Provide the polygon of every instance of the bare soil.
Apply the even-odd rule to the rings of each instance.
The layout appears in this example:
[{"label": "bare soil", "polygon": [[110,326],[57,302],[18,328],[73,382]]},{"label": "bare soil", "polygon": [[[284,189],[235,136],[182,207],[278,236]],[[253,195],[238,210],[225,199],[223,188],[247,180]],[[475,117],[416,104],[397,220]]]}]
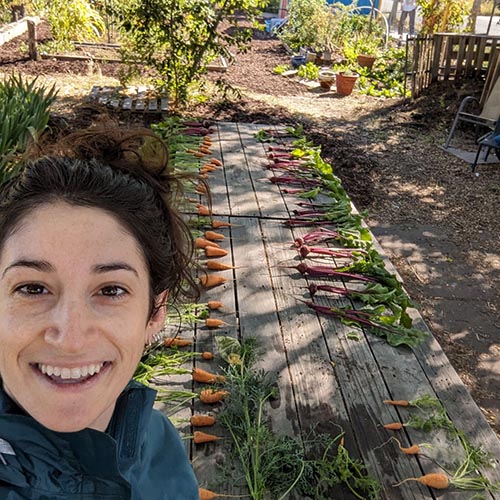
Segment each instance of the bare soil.
[{"label": "bare soil", "polygon": [[[402,277],[409,294],[419,306],[422,315],[491,425],[500,437],[500,247],[500,164],[480,165],[477,176],[472,174],[468,164],[440,148],[462,96],[471,94],[480,95],[483,82],[466,82],[455,87],[450,84],[436,84],[417,100],[371,98],[356,93],[343,98],[333,91],[311,90],[296,81],[272,74],[272,67],[289,62],[289,56],[281,44],[260,34],[256,36],[248,53],[236,55],[236,60],[224,75],[225,80],[240,90],[241,96],[228,101],[213,100],[190,110],[192,115],[219,120],[246,121],[260,123],[303,124],[308,137],[323,148],[323,155],[330,162],[359,210],[368,210],[367,222]],[[22,50],[26,42],[24,36],[0,47],[0,73],[9,73],[14,69],[28,75],[39,75],[62,86],[60,104],[52,125],[63,123],[67,130],[89,125],[95,117],[94,110],[81,105],[93,82],[116,81],[121,65],[46,60],[31,62]],[[469,142],[474,132],[464,130],[457,143]],[[39,30],[40,38],[51,38],[43,24]]]}]

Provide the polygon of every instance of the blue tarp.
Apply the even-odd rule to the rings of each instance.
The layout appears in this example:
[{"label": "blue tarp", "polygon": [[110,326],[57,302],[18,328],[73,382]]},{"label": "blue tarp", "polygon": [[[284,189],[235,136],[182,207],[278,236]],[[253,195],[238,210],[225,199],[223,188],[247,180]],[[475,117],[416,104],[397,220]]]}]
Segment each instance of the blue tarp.
[{"label": "blue tarp", "polygon": [[[345,5],[350,5],[357,2],[353,2],[353,0],[326,0],[328,4],[339,3],[341,3]],[[357,5],[359,7],[370,7],[371,9],[372,4],[373,3],[369,0],[358,0]],[[363,14],[369,14],[370,10],[366,8],[362,8],[360,12]],[[380,0],[374,0],[374,2],[375,8],[379,8]]]}]

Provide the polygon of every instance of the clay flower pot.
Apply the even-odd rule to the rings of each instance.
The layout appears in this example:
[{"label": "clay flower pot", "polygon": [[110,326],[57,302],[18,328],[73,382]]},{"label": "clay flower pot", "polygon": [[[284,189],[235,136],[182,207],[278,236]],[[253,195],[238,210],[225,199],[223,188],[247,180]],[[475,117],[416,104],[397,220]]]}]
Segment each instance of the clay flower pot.
[{"label": "clay flower pot", "polygon": [[332,86],[336,79],[336,75],[333,71],[327,70],[321,70],[319,73],[318,80],[320,84],[321,87],[327,90],[330,90],[331,86]]},{"label": "clay flower pot", "polygon": [[374,63],[376,59],[376,56],[372,55],[362,54],[357,55],[357,60],[360,66],[369,68],[370,69],[372,68]]},{"label": "clay flower pot", "polygon": [[347,96],[351,94],[359,75],[355,74],[356,73],[348,74],[341,72],[336,74],[336,89],[338,94],[345,96]]}]

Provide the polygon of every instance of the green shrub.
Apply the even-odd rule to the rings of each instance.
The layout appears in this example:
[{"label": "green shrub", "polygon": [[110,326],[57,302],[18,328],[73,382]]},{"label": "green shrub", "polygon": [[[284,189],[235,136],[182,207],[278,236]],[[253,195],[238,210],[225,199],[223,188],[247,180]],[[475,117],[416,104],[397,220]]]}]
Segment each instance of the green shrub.
[{"label": "green shrub", "polygon": [[312,62],[309,62],[303,65],[302,65],[298,68],[298,72],[297,75],[302,78],[304,78],[310,80],[316,80],[319,76],[319,70],[320,70],[319,66],[318,66]]},{"label": "green shrub", "polygon": [[23,80],[22,76],[14,74],[0,83],[0,114],[2,118],[0,126],[0,181],[7,179],[11,173],[15,171],[17,158],[20,153],[24,152],[30,139],[36,140],[40,133],[46,128],[49,117],[49,108],[56,98],[57,93],[54,86],[49,89],[42,86],[36,86],[36,78],[30,81]]},{"label": "green shrub", "polygon": [[[157,78],[154,82],[158,89],[168,91],[177,107],[188,102],[190,88],[199,83],[210,62],[215,61],[222,56],[231,61],[232,55],[229,49],[231,45],[238,50],[244,50],[246,45],[251,39],[254,31],[250,28],[242,28],[238,23],[239,16],[235,16],[236,11],[244,14],[251,20],[255,20],[263,7],[267,4],[267,0],[226,0],[222,3],[208,2],[204,0],[124,0],[114,4],[114,13],[117,18],[122,41],[123,58],[129,64],[129,71],[124,77],[140,74],[146,69],[154,69]],[[218,29],[222,20],[226,20],[231,24],[231,29],[222,30]]]}]

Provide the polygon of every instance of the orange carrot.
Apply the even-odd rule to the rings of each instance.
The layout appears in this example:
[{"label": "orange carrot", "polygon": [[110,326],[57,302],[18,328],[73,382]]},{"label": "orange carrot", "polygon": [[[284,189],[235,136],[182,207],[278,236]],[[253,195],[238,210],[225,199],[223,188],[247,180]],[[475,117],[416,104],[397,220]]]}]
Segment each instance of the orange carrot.
[{"label": "orange carrot", "polygon": [[204,163],[201,168],[205,168],[210,170],[211,171],[215,171],[219,168],[217,166],[211,163]]},{"label": "orange carrot", "polygon": [[178,337],[171,337],[164,339],[163,344],[164,345],[169,347],[173,346],[182,347],[188,346],[192,344],[192,340]]},{"label": "orange carrot", "polygon": [[209,208],[205,206],[201,205],[198,208],[198,215],[205,216],[210,216],[211,214],[211,212]]},{"label": "orange carrot", "polygon": [[213,416],[207,415],[203,415],[199,414],[197,415],[193,415],[190,420],[191,425],[194,427],[202,427],[211,426],[215,424],[215,419]]},{"label": "orange carrot", "polygon": [[210,176],[206,173],[200,173],[199,178],[204,179],[208,179],[209,177]]},{"label": "orange carrot", "polygon": [[419,454],[421,450],[419,445],[417,444],[416,444],[409,447],[399,447],[402,452],[409,455],[415,455]]},{"label": "orange carrot", "polygon": [[205,249],[205,255],[208,257],[222,257],[228,255],[227,251],[221,248],[217,248],[213,246],[207,246]]},{"label": "orange carrot", "polygon": [[206,267],[210,270],[217,270],[221,271],[226,270],[235,269],[235,267],[227,264],[221,263],[217,261],[213,260],[208,260],[206,263]]},{"label": "orange carrot", "polygon": [[213,404],[221,401],[230,394],[227,391],[221,390],[205,389],[200,392],[200,401],[207,404]]},{"label": "orange carrot", "polygon": [[207,144],[211,144],[212,143],[212,139],[207,135],[203,137],[203,141],[202,142]]},{"label": "orange carrot", "polygon": [[216,229],[222,227],[229,227],[235,225],[224,221],[216,220],[212,220],[212,227]]},{"label": "orange carrot", "polygon": [[219,240],[224,240],[225,238],[224,234],[219,233],[212,231],[206,231],[205,234],[205,238],[210,241]]},{"label": "orange carrot", "polygon": [[200,500],[213,500],[219,497],[220,497],[220,495],[212,491],[203,488],[199,488],[198,492]]},{"label": "orange carrot", "polygon": [[211,434],[205,433],[201,431],[195,431],[194,434],[193,441],[195,444],[199,444],[216,441],[217,440],[222,439],[222,438]]},{"label": "orange carrot", "polygon": [[417,481],[422,484],[431,488],[436,489],[447,489],[450,483],[447,475],[442,473],[431,473],[424,475],[417,478],[408,478],[392,486],[398,486],[408,481]]},{"label": "orange carrot", "polygon": [[[221,285],[228,281],[227,279],[221,276],[216,274],[211,274],[213,275],[204,275],[199,278],[199,284],[205,288],[210,288]],[[210,248],[212,247],[206,247],[208,248],[206,249]]]},{"label": "orange carrot", "polygon": [[198,184],[195,189],[196,192],[204,195],[208,193],[206,186],[202,184]]},{"label": "orange carrot", "polygon": [[197,382],[204,383],[208,383],[223,382],[225,381],[225,377],[221,375],[217,375],[207,371],[200,368],[193,368],[192,373],[193,380]]},{"label": "orange carrot", "polygon": [[391,437],[385,444],[391,441],[395,441],[402,452],[408,455],[416,455],[420,453],[421,451],[421,446],[417,444],[413,445],[409,447],[403,447],[400,442],[396,437],[392,436]]},{"label": "orange carrot", "polygon": [[210,161],[213,165],[219,166],[223,166],[223,164],[219,159],[215,158],[211,158]]},{"label": "orange carrot", "polygon": [[213,318],[207,318],[205,321],[205,326],[208,328],[218,328],[222,326],[228,325],[227,323],[219,319]]},{"label": "orange carrot", "polygon": [[204,360],[212,360],[214,357],[213,353],[209,352],[210,351],[206,351],[201,354],[203,355],[201,355]]},{"label": "orange carrot", "polygon": [[385,424],[383,427],[390,430],[399,430],[403,428],[405,426],[401,423],[399,422],[395,422],[393,423]]},{"label": "orange carrot", "polygon": [[199,147],[199,151],[204,154],[207,155],[213,154],[212,153],[212,151],[206,146],[202,145]]},{"label": "orange carrot", "polygon": [[383,401],[385,404],[389,404],[395,406],[400,406],[405,407],[410,406],[410,402],[406,400],[385,400]]},{"label": "orange carrot", "polygon": [[202,167],[202,169],[201,167],[199,171],[200,173],[201,174],[207,174],[211,172],[216,169],[212,169],[207,167]]},{"label": "orange carrot", "polygon": [[220,246],[218,243],[204,239],[204,238],[199,237],[195,239],[195,248],[205,248],[208,246],[217,247],[215,248],[220,248]]},{"label": "orange carrot", "polygon": [[224,306],[223,303],[219,301],[208,301],[207,305],[209,309],[214,310],[225,307]]}]

